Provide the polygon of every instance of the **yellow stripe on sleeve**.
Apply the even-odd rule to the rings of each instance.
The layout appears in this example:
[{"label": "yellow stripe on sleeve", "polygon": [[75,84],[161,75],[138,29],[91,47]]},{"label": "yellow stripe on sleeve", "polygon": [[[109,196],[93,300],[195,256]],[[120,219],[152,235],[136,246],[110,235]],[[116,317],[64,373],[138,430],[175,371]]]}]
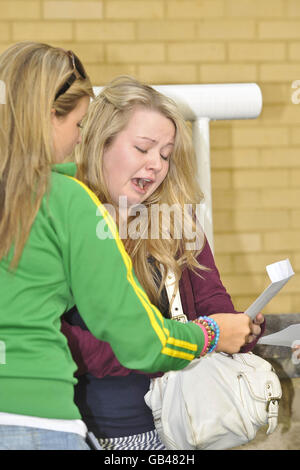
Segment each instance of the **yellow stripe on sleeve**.
[{"label": "yellow stripe on sleeve", "polygon": [[195,355],[172,349],[165,347],[164,347],[162,351],[162,353],[163,353],[170,356],[178,358],[183,359],[190,361],[194,359],[195,357]]},{"label": "yellow stripe on sleeve", "polygon": [[169,339],[168,337],[167,343],[181,348],[190,350],[196,352],[198,348],[197,349],[197,345],[188,342],[183,340],[179,340],[171,337]]}]

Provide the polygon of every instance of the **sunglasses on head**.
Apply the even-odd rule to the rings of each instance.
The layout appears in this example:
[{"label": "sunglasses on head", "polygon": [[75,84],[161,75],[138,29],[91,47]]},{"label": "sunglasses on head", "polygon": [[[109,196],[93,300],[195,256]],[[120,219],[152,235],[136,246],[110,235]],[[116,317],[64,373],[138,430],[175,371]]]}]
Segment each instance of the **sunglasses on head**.
[{"label": "sunglasses on head", "polygon": [[72,72],[70,76],[60,89],[58,91],[55,96],[55,101],[56,99],[67,91],[79,76],[84,79],[88,78],[87,77],[86,73],[82,64],[79,59],[73,52],[69,50],[70,51],[66,51],[67,54],[70,60],[70,61],[72,68]]}]

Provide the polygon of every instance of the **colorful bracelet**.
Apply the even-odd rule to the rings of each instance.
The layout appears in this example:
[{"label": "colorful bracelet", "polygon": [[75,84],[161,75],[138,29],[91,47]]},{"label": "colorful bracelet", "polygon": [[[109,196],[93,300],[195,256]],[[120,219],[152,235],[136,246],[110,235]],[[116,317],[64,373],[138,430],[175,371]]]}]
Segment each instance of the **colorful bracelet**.
[{"label": "colorful bracelet", "polygon": [[214,334],[214,337],[211,343],[208,353],[210,353],[216,349],[219,340],[220,334],[220,330],[218,325],[216,321],[213,319],[209,317],[205,316],[204,318],[212,329]]},{"label": "colorful bracelet", "polygon": [[199,357],[204,356],[207,352],[209,348],[209,344],[208,332],[204,325],[199,322],[195,321],[194,323],[198,325],[197,326],[201,328],[203,332],[204,336],[204,345],[202,350],[199,356]]},{"label": "colorful bracelet", "polygon": [[204,332],[205,339],[205,343],[203,348],[200,354],[200,358],[201,357],[207,354],[210,348],[212,339],[212,331],[208,323],[203,317],[200,317],[192,322],[199,326],[205,333]]},{"label": "colorful bracelet", "polygon": [[216,321],[206,316],[202,316],[204,317],[198,317],[196,320],[192,321],[203,329],[204,328],[207,334],[208,342],[208,344],[205,340],[205,346],[202,351],[200,355],[200,356],[204,356],[205,354],[210,353],[216,349],[220,334],[219,326],[218,325]]}]

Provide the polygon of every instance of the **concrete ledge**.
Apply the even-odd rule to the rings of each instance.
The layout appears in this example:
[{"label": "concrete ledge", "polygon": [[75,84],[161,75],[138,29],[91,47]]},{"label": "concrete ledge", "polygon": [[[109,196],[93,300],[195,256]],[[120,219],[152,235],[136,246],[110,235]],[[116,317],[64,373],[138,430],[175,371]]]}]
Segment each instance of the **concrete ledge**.
[{"label": "concrete ledge", "polygon": [[[253,352],[267,360],[272,364],[276,371],[276,372],[280,379],[291,378],[300,378],[300,364],[294,365],[291,360],[292,352],[290,347],[264,345],[258,345],[254,348]],[[269,314],[265,315],[266,321],[266,328],[265,335],[272,334],[287,327],[292,324],[300,323],[300,313],[296,313],[294,314]]]}]

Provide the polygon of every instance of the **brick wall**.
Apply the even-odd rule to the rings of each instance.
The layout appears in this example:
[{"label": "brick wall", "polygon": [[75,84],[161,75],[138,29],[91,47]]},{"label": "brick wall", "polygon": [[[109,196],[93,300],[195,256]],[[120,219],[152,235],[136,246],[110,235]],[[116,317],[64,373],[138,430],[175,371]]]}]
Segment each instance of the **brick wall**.
[{"label": "brick wall", "polygon": [[300,106],[292,102],[292,93],[298,101],[300,96],[291,84],[300,78],[300,0],[77,0],[0,0],[0,51],[4,50],[10,43],[27,39],[43,41],[73,49],[84,61],[95,85],[100,85],[119,74],[126,73],[152,84],[180,83],[257,82],[263,91],[264,108],[260,118],[252,121],[211,122],[213,202],[216,258],[226,285],[239,309],[245,308],[268,283],[264,269],[266,264],[289,257],[297,275],[266,309],[266,313],[299,312],[300,300],[299,273],[300,260]]}]

